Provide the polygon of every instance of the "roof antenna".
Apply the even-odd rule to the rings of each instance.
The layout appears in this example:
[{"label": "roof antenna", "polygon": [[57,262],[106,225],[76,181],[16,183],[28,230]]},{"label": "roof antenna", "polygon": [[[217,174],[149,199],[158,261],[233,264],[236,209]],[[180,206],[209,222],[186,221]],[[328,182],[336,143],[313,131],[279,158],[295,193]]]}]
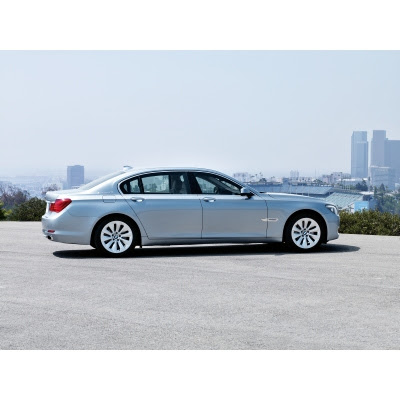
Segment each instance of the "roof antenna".
[{"label": "roof antenna", "polygon": [[123,167],[123,171],[127,171],[133,168],[132,166],[126,165],[124,166]]}]

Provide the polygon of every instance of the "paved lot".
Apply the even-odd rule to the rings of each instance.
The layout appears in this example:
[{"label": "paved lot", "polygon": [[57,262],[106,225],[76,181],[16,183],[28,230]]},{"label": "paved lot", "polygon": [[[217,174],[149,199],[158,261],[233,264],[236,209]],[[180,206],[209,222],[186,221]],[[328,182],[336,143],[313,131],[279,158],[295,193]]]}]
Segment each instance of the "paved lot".
[{"label": "paved lot", "polygon": [[91,247],[68,245],[51,242],[42,237],[40,223],[0,222],[0,349],[400,349],[400,237],[344,235],[312,254],[286,253],[280,245],[240,245],[142,248],[129,258],[121,259],[100,258]]}]

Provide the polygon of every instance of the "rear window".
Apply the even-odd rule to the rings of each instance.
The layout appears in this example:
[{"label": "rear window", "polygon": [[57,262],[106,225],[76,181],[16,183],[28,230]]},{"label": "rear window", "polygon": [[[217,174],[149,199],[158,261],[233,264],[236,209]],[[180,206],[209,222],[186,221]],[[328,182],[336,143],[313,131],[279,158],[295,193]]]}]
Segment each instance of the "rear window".
[{"label": "rear window", "polygon": [[82,190],[87,190],[95,187],[108,180],[123,174],[126,172],[124,171],[117,171],[119,172],[114,172],[99,178],[87,184],[80,187],[78,188]]}]

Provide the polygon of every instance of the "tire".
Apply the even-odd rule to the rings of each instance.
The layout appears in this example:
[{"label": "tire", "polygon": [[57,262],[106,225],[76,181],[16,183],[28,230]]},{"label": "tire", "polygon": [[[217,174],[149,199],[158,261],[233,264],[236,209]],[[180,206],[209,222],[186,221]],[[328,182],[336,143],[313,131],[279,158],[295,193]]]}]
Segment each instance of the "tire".
[{"label": "tire", "polygon": [[136,230],[131,222],[126,218],[118,216],[114,217],[111,217],[104,220],[98,225],[94,234],[94,247],[103,255],[114,257],[119,257],[127,255],[133,251],[135,247],[137,239],[136,234],[137,236]]},{"label": "tire", "polygon": [[290,248],[299,252],[306,252],[314,250],[319,247],[323,240],[324,234],[324,225],[322,219],[315,215],[307,213],[301,213],[290,218],[287,223],[284,235],[284,241]]}]

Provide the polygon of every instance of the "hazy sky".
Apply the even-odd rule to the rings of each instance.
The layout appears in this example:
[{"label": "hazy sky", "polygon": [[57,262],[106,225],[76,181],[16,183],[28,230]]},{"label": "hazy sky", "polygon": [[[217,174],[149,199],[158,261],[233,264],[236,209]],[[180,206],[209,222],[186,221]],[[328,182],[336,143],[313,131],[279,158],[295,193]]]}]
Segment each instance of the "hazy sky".
[{"label": "hazy sky", "polygon": [[400,51],[358,52],[308,51],[179,51],[106,51],[94,52],[50,51],[14,52],[0,51],[0,176],[20,174],[48,174],[66,172],[66,165],[84,164],[87,174],[107,173],[128,164],[134,166],[199,166],[213,168],[229,173],[241,171],[263,172],[264,176],[289,175],[290,170],[297,169],[302,176],[341,171],[350,172],[350,143],[352,130],[367,130],[370,138],[373,129],[386,129],[388,138],[400,139]]}]

